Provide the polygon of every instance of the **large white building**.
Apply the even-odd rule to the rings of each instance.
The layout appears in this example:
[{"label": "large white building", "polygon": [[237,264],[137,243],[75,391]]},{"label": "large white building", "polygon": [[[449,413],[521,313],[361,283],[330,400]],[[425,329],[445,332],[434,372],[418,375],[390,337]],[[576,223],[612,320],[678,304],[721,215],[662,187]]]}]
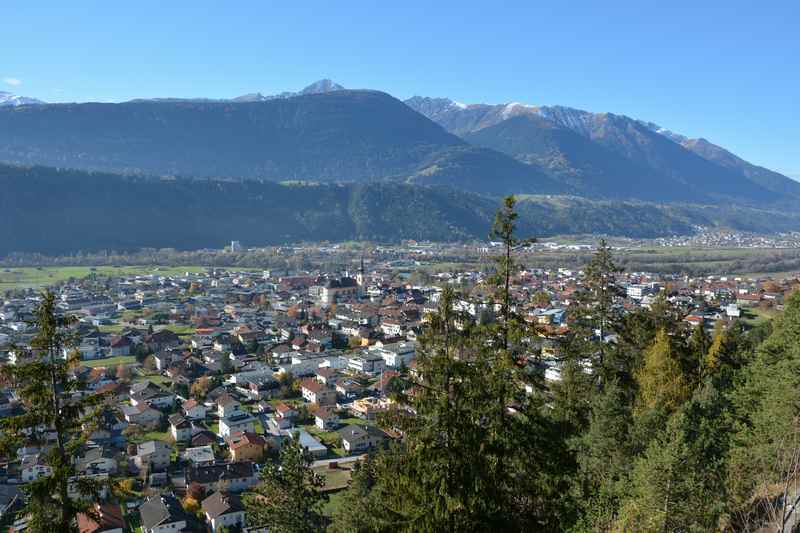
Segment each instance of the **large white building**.
[{"label": "large white building", "polygon": [[384,344],[379,341],[369,348],[369,352],[373,353],[383,358],[386,366],[396,368],[407,366],[415,358],[416,350],[416,344],[412,342],[400,342]]}]

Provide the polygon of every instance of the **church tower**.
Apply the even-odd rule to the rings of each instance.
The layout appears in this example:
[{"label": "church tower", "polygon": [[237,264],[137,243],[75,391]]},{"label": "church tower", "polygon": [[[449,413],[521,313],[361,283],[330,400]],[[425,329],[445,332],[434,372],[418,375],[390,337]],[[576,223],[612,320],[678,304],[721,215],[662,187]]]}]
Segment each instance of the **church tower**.
[{"label": "church tower", "polygon": [[358,272],[356,276],[356,280],[358,287],[358,297],[363,298],[365,287],[366,280],[365,275],[364,258],[362,253],[360,262],[360,266]]}]

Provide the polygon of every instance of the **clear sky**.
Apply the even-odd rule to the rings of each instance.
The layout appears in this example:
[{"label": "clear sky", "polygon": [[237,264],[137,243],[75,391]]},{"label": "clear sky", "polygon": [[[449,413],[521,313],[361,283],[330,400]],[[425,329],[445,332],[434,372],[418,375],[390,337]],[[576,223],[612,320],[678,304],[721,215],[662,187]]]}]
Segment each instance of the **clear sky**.
[{"label": "clear sky", "polygon": [[68,1],[5,0],[0,9],[0,89],[49,101],[115,101],[154,96],[227,97],[258,91],[267,94],[297,89],[326,76],[350,88],[378,88],[403,99],[413,95],[446,96],[464,102],[559,104],[590,110],[616,112],[648,120],[689,136],[707,138],[754,162],[800,178],[800,4],[798,0],[766,1],[555,1],[483,2],[435,0],[419,1],[170,1]]}]

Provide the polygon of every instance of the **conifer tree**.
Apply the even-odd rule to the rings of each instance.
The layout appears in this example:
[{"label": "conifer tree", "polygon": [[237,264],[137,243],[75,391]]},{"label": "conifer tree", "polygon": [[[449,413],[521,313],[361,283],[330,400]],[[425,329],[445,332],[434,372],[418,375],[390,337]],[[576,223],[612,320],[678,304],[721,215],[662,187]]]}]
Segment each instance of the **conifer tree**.
[{"label": "conifer tree", "polygon": [[622,321],[622,313],[614,300],[621,295],[622,291],[616,280],[616,276],[624,270],[615,263],[611,249],[605,240],[601,239],[598,244],[598,248],[584,271],[584,290],[579,293],[573,326],[576,335],[587,341],[586,351],[591,360],[601,384],[613,378],[616,372],[608,360],[609,347],[606,341],[608,335],[619,332]]},{"label": "conifer tree", "polygon": [[719,369],[723,355],[725,340],[725,332],[722,324],[719,320],[715,325],[713,336],[713,340],[705,355],[703,363],[703,375],[713,374]]},{"label": "conifer tree", "polygon": [[29,532],[77,531],[76,515],[81,512],[92,515],[93,511],[88,503],[101,489],[100,484],[88,478],[77,478],[73,462],[95,427],[103,399],[102,395],[83,395],[83,383],[71,376],[70,367],[76,363],[75,340],[70,330],[75,318],[57,314],[55,295],[45,291],[35,311],[34,327],[36,331],[29,354],[19,348],[22,355],[17,364],[4,366],[2,370],[5,379],[14,386],[24,408],[22,414],[5,418],[0,422],[2,451],[8,457],[22,444],[33,443],[42,447],[42,457],[50,472],[25,485],[24,489],[28,496],[26,510],[30,515]]},{"label": "conifer tree", "polygon": [[269,530],[279,533],[310,533],[319,531],[324,528],[325,520],[322,514],[322,506],[328,497],[321,490],[325,480],[311,469],[312,458],[295,440],[282,448],[279,463],[269,463],[261,472],[261,483],[244,496],[244,501],[249,523],[269,527]]},{"label": "conifer tree", "polygon": [[711,342],[702,323],[700,323],[693,327],[689,342],[689,348],[699,367],[702,368],[705,363],[705,359],[709,349]]},{"label": "conifer tree", "polygon": [[680,365],[672,348],[670,339],[665,330],[661,330],[657,333],[654,343],[645,353],[644,365],[636,375],[639,386],[639,408],[646,410],[660,408],[670,412],[678,408],[690,393]]}]

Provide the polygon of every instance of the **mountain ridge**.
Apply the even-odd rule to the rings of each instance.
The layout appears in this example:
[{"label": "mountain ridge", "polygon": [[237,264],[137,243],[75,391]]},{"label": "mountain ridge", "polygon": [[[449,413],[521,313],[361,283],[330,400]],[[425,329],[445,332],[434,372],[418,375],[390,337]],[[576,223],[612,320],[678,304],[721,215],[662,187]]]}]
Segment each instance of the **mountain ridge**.
[{"label": "mountain ridge", "polygon": [[[130,250],[148,247],[186,249],[220,247],[234,238],[253,246],[309,241],[365,239],[392,243],[406,239],[452,241],[487,238],[500,199],[446,187],[387,182],[336,184],[283,184],[255,180],[172,179],[0,164],[0,257],[17,251],[53,254],[103,250]],[[520,195],[518,199],[518,230],[523,234],[543,237],[568,234],[602,234],[642,238],[692,234],[697,226],[721,227],[756,232],[787,230],[800,227],[800,215],[725,206],[659,204],[643,202],[596,200],[572,196]]]},{"label": "mountain ridge", "polygon": [[[450,99],[415,96],[405,101],[409,106],[440,124],[447,130],[475,144],[496,149],[527,163],[547,167],[553,159],[568,161],[575,158],[582,159],[583,167],[567,169],[574,174],[585,173],[588,167],[602,168],[609,163],[607,154],[590,162],[583,157],[591,147],[585,145],[581,154],[552,142],[547,147],[552,153],[543,159],[543,147],[530,144],[532,138],[542,137],[544,131],[559,127],[571,131],[627,160],[630,164],[621,173],[626,176],[650,176],[649,189],[659,191],[659,184],[668,188],[699,189],[698,184],[715,181],[718,202],[726,197],[741,201],[754,200],[756,204],[763,201],[782,202],[788,206],[795,201],[800,201],[800,184],[776,172],[749,163],[728,151],[703,139],[691,139],[649,122],[611,113],[596,113],[563,106],[539,106],[515,102],[504,104],[463,104]],[[498,126],[509,120],[520,122],[522,116],[532,124],[528,131],[528,152],[518,151],[526,139],[512,137],[508,129]],[[700,189],[692,192],[701,195],[700,200],[708,200]],[[792,198],[787,202],[779,196],[789,194]],[[500,137],[492,138],[492,132],[503,133]],[[614,161],[618,169],[625,166],[619,161]],[[595,146],[592,151],[601,154]],[[526,135],[518,130],[517,135]]]}]

